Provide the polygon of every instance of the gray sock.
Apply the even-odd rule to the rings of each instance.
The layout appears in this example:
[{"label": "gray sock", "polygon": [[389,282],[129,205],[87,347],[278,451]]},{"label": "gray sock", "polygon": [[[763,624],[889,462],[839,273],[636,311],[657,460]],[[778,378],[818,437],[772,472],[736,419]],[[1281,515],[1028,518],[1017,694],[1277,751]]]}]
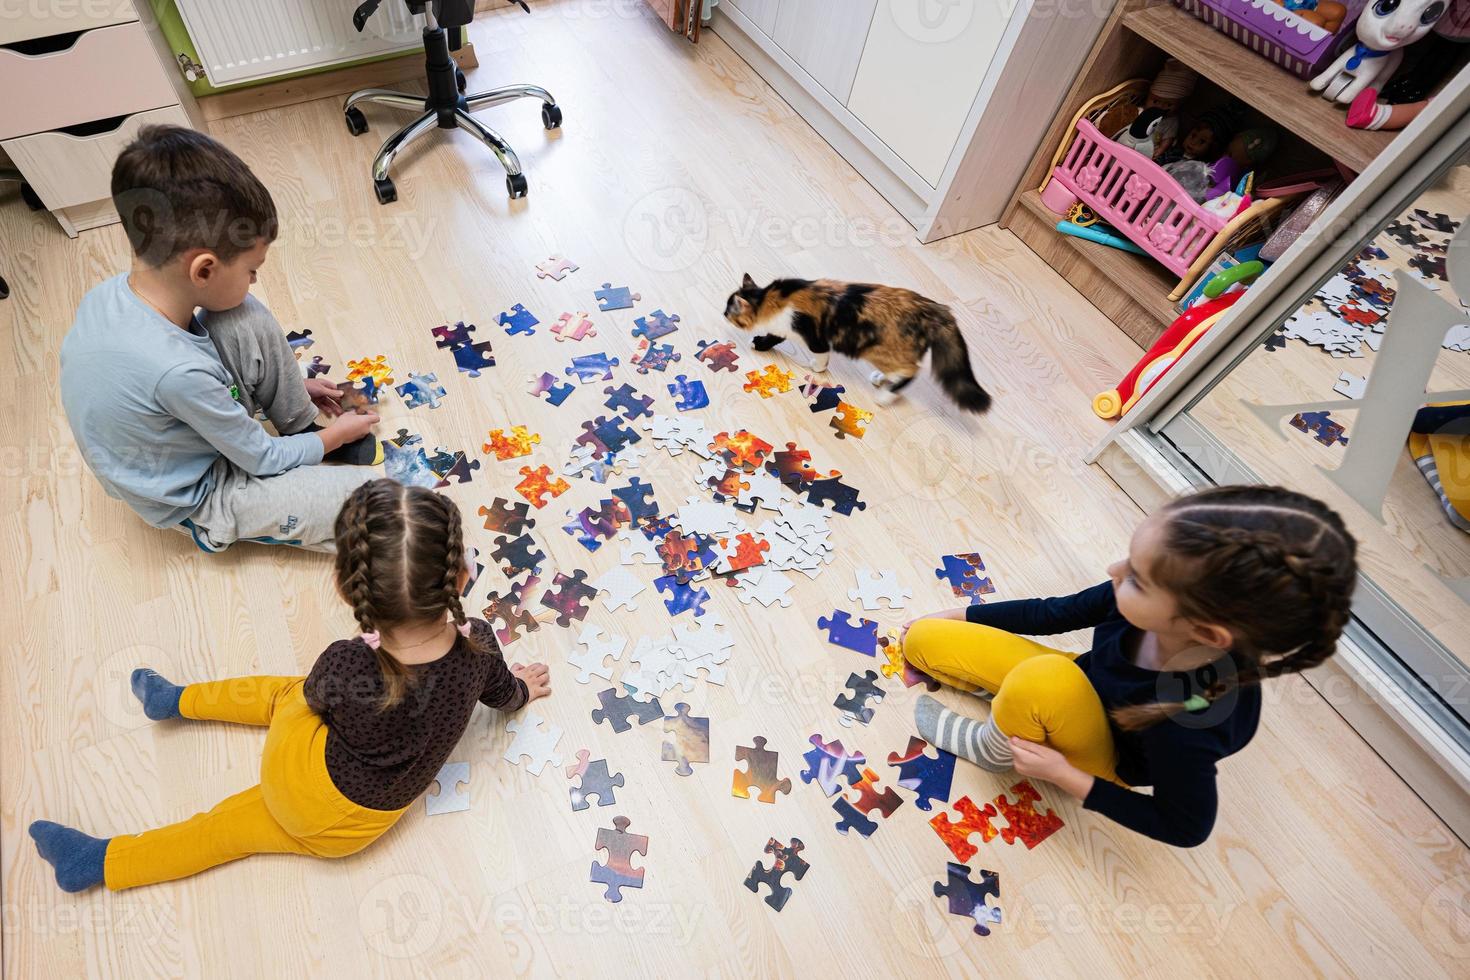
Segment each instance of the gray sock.
[{"label": "gray sock", "polygon": [[1006,735],[990,720],[982,722],[946,709],[941,703],[924,694],[916,701],[915,722],[920,735],[932,744],[970,761],[986,770],[999,773],[1008,772],[1013,768],[1014,758]]}]

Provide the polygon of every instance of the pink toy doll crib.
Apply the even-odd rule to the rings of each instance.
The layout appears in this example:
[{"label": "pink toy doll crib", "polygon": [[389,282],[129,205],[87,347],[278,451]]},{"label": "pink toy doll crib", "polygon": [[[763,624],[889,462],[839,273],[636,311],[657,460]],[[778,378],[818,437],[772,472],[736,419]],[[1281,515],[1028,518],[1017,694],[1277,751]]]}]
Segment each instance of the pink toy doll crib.
[{"label": "pink toy doll crib", "polygon": [[1162,168],[1147,157],[1110,139],[1094,124],[1126,102],[1141,104],[1150,82],[1146,79],[1132,79],[1087,102],[1073,120],[1071,138],[1064,141],[1053,160],[1053,169],[1040,189],[1041,201],[1050,210],[1064,216],[1078,200],[1088,205],[1095,213],[1181,279],[1168,298],[1175,301],[1183,296],[1229,241],[1253,226],[1263,232],[1268,219],[1285,204],[1280,198],[1258,200],[1232,217],[1221,217],[1199,206]]}]

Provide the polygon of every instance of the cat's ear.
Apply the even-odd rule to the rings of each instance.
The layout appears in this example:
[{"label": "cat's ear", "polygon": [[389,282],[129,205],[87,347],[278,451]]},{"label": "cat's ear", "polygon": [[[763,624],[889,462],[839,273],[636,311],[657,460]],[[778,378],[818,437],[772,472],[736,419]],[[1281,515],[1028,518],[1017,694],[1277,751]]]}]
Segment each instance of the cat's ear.
[{"label": "cat's ear", "polygon": [[750,275],[746,273],[743,278],[742,285],[742,289],[754,289],[758,288],[756,283]]}]

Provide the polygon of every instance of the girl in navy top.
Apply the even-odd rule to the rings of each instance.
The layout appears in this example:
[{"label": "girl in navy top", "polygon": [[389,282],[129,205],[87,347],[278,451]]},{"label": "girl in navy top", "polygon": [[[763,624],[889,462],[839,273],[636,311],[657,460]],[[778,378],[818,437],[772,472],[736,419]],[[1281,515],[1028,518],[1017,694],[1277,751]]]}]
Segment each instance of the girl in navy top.
[{"label": "girl in navy top", "polygon": [[[1338,515],[1319,501],[1280,487],[1220,487],[1174,501],[1145,520],[1133,535],[1128,557],[1108,568],[1110,581],[1071,596],[974,605],[910,622],[903,647],[906,661],[951,686],[993,698],[991,717],[984,723],[946,709],[933,698],[921,697],[915,714],[922,737],[993,772],[1015,771],[1053,783],[1124,826],[1175,846],[1198,846],[1210,836],[1217,810],[1216,763],[1247,745],[1259,725],[1262,680],[1311,668],[1331,656],[1348,617],[1356,573],[1356,544]],[[1093,627],[1092,649],[1080,655],[1060,652],[1020,636],[1054,634]],[[1136,786],[1152,786],[1152,796],[1131,791]]]}]

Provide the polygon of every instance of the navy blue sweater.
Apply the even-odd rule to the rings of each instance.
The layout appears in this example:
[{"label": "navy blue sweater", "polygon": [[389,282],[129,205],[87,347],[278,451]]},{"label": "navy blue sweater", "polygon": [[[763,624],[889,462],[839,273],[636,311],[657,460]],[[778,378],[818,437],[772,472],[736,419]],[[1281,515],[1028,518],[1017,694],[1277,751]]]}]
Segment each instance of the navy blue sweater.
[{"label": "navy blue sweater", "polygon": [[[1171,845],[1191,848],[1204,842],[1212,830],[1217,810],[1216,763],[1247,745],[1260,723],[1261,695],[1258,685],[1235,689],[1203,710],[1182,713],[1140,732],[1126,732],[1111,724],[1118,756],[1117,776],[1131,786],[1152,786],[1153,796],[1135,792],[1098,778],[1083,804],[1131,829]],[[1094,627],[1092,648],[1075,660],[1094,686],[1105,709],[1127,705],[1186,700],[1234,670],[1230,657],[1190,672],[1158,672],[1138,667],[1129,656],[1141,633],[1119,614],[1111,582],[1105,583],[1071,596],[971,605],[967,620],[1022,635],[1047,635]]]}]

